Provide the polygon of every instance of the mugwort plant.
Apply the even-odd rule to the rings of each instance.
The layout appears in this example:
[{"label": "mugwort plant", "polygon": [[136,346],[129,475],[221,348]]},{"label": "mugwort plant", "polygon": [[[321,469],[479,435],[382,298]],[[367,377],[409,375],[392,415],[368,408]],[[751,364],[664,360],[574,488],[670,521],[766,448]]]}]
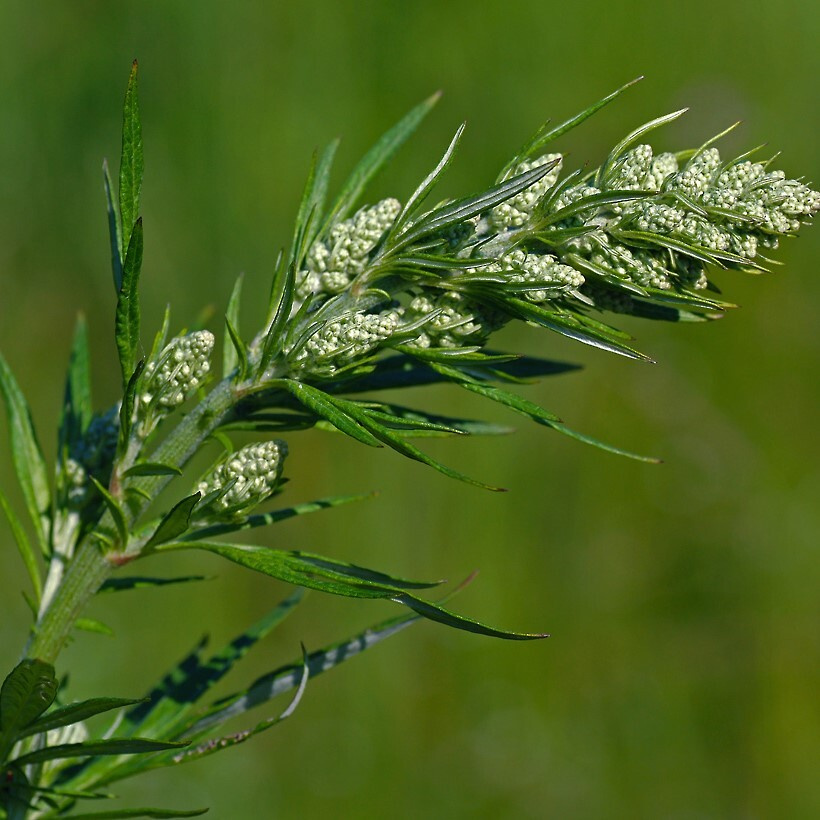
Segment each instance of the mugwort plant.
[{"label": "mugwort plant", "polygon": [[[762,271],[780,242],[820,209],[820,194],[750,153],[722,158],[714,137],[696,149],[656,154],[645,139],[684,111],[664,115],[628,133],[596,168],[568,171],[552,144],[624,92],[626,85],[565,122],[541,127],[511,158],[491,185],[465,197],[431,204],[431,192],[452,161],[465,129],[459,128],[436,165],[408,197],[364,204],[366,187],[436,104],[436,95],[421,103],[381,137],[353,171],[334,199],[328,199],[328,182],[337,142],[314,154],[289,246],[276,261],[265,323],[251,339],[239,333],[242,278],[237,280],[225,312],[226,350],[216,362],[214,333],[206,329],[172,332],[169,312],[150,347],[143,347],[139,295],[143,242],[140,202],[143,158],[135,62],[125,96],[121,163],[117,187],[104,165],[113,281],[116,293],[115,337],[122,378],[122,398],[114,407],[96,408],[92,401],[86,324],[78,321],[70,356],[53,470],[46,465],[24,396],[4,359],[0,358],[0,387],[8,416],[11,456],[29,521],[24,523],[4,494],[0,502],[32,585],[26,596],[34,618],[18,664],[5,679],[0,692],[0,816],[5,818],[110,817],[187,817],[205,810],[120,809],[85,813],[85,801],[106,796],[101,788],[158,767],[175,766],[244,742],[291,715],[310,679],[422,618],[486,636],[518,640],[543,637],[498,629],[461,616],[424,591],[434,586],[318,555],[244,543],[240,533],[359,499],[341,496],[279,508],[289,457],[299,458],[296,431],[329,427],[369,447],[386,447],[462,482],[495,489],[434,459],[416,441],[425,437],[501,433],[501,427],[394,404],[382,391],[441,383],[476,394],[562,434],[622,455],[641,458],[572,430],[554,414],[514,392],[519,381],[572,369],[567,364],[490,348],[492,334],[510,322],[523,322],[630,359],[647,359],[610,320],[617,313],[670,322],[707,322],[730,307],[710,277],[715,270]],[[201,550],[295,586],[298,590],[222,650],[207,658],[201,646],[138,700],[107,696],[73,703],[61,685],[60,651],[77,629],[100,629],[83,611],[99,593],[199,580],[127,574],[145,557],[184,550]],[[210,690],[251,646],[275,628],[299,604],[302,588],[353,598],[393,600],[404,608],[397,617],[273,671],[231,696],[211,701]],[[288,708],[238,733],[221,733],[223,724],[287,691],[295,692]],[[221,453],[200,476],[182,472],[205,444]],[[91,737],[85,721],[106,712],[115,716],[106,732]],[[183,499],[163,510],[161,493],[171,485]],[[240,431],[256,440],[236,449],[231,435]]]}]

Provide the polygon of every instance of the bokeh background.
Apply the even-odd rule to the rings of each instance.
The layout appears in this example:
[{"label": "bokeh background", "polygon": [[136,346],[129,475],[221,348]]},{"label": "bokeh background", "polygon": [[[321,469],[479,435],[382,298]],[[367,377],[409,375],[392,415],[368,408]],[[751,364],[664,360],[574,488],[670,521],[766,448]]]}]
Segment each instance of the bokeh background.
[{"label": "bokeh background", "polygon": [[[379,489],[378,500],[282,524],[268,538],[278,546],[309,549],[409,576],[454,578],[480,567],[480,578],[455,602],[461,611],[508,628],[550,631],[548,642],[499,643],[424,623],[310,684],[297,716],[254,742],[172,773],[160,772],[117,790],[133,805],[211,806],[214,818],[806,818],[820,816],[818,612],[820,279],[820,230],[782,247],[783,268],[770,276],[721,275],[719,281],[743,309],[710,326],[630,325],[658,366],[628,362],[532,329],[507,330],[498,343],[584,364],[583,372],[544,381],[526,392],[583,431],[666,459],[657,467],[621,460],[493,411],[519,428],[512,437],[437,442],[434,451],[459,469],[510,488],[507,494],[483,494],[395,456],[320,432],[292,435],[287,499]],[[768,140],[785,171],[820,181],[817,147],[820,6],[807,0],[664,3],[442,2],[102,2],[40,4],[2,0],[0,17],[0,345],[27,393],[49,457],[72,325],[78,310],[90,317],[98,407],[116,399],[117,369],[111,331],[113,303],[99,163],[118,156],[121,99],[131,59],[139,57],[146,152],[144,306],[146,339],[169,301],[179,328],[209,306],[220,316],[236,273],[247,272],[245,334],[255,330],[276,250],[287,239],[312,148],[342,134],[341,169],[349,168],[376,136],[431,90],[445,89],[444,101],[371,194],[407,196],[464,118],[469,130],[441,195],[467,192],[489,182],[505,159],[545,117],[566,117],[639,73],[648,79],[561,143],[575,164],[600,161],[608,146],[638,123],[688,104],[692,111],[654,138],[659,150],[694,146],[739,118],[745,125],[723,143],[736,153]],[[195,555],[144,570],[202,571],[219,577],[200,586],[125,594],[97,608],[119,637],[81,636],[63,657],[75,695],[137,695],[205,631],[218,646],[271,606],[285,587]],[[393,613],[390,605],[313,596],[231,679],[237,685],[298,654],[299,639],[315,649]],[[18,590],[25,583],[8,533],[0,534],[0,668],[15,662],[29,621]],[[480,405],[443,389],[420,399],[452,412],[488,414]],[[0,430],[0,483],[14,493],[4,428]]]}]

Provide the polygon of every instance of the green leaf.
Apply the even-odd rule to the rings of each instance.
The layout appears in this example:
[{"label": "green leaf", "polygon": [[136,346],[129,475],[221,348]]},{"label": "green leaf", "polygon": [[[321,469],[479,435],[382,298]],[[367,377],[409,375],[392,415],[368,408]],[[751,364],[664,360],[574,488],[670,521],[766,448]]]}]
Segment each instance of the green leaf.
[{"label": "green leaf", "polygon": [[99,620],[88,618],[78,618],[74,623],[74,628],[84,631],[107,636],[108,637],[114,637],[115,633],[111,628]]},{"label": "green leaf", "polygon": [[143,237],[142,222],[139,218],[134,225],[124,262],[122,286],[119,291],[115,319],[115,336],[121,368],[123,388],[127,385],[134,371],[140,340],[140,313],[138,291],[139,279],[143,254]]},{"label": "green leaf", "polygon": [[71,814],[72,820],[114,820],[119,817],[198,817],[202,814],[207,813],[208,809],[192,809],[189,811],[184,811],[177,809],[112,809],[109,811],[94,811],[83,814]]},{"label": "green leaf", "polygon": [[178,502],[164,517],[151,537],[146,543],[143,549],[144,552],[149,551],[161,544],[174,539],[183,534],[189,529],[192,512],[201,499],[201,493],[197,492]]},{"label": "green leaf", "polygon": [[23,728],[36,719],[51,705],[57,695],[58,683],[53,666],[37,659],[23,659],[5,679],[0,690],[0,749],[0,761],[5,760],[5,756]]},{"label": "green leaf", "polygon": [[[299,590],[281,602],[250,627],[235,637],[232,641],[206,661],[202,660],[201,653],[206,641],[200,641],[193,651],[171,670],[141,703],[127,713],[119,729],[119,734],[129,734],[137,731],[169,737],[179,736],[189,723],[188,717],[195,705],[249,652],[251,648],[280,624],[295,608],[304,596],[303,590]],[[125,767],[137,765],[138,761],[127,761]]]},{"label": "green leaf", "polygon": [[171,742],[159,741],[143,738],[132,738],[124,739],[117,739],[61,744],[49,746],[23,755],[10,762],[17,766],[22,766],[45,762],[51,760],[79,757],[88,757],[102,755],[117,755],[144,754],[188,746],[188,742]]},{"label": "green leaf", "polygon": [[397,250],[414,243],[427,236],[481,214],[530,187],[549,172],[551,165],[542,165],[510,178],[478,194],[456,200],[437,208],[421,217],[411,226],[396,238],[393,250]]},{"label": "green leaf", "polygon": [[118,449],[120,454],[124,454],[127,448],[133,422],[135,405],[137,400],[137,388],[140,378],[145,366],[145,360],[141,359],[137,364],[125,388],[122,404],[119,415],[120,423],[120,432],[118,440]]},{"label": "green leaf", "polygon": [[[244,275],[240,273],[235,282],[228,304],[226,314],[226,326],[233,345],[223,344],[223,377],[227,376],[235,370],[240,361],[241,353],[245,348],[244,343],[235,341],[233,336],[239,337],[235,329],[239,326],[239,316],[241,296]],[[245,363],[247,360],[247,354],[245,354]]]},{"label": "green leaf", "polygon": [[273,356],[277,351],[277,347],[281,345],[290,316],[294,301],[296,272],[295,265],[290,263],[282,272],[281,279],[282,283],[276,310],[266,334],[262,353],[257,371],[258,377],[262,378],[271,361]]},{"label": "green leaf", "polygon": [[93,412],[87,327],[84,316],[80,314],[77,319],[69,361],[60,426],[59,440],[62,447],[79,440],[90,423]]},{"label": "green leaf", "polygon": [[28,405],[18,384],[4,358],[0,354],[0,389],[6,405],[12,461],[39,542],[44,555],[49,553],[49,541],[51,496],[45,463],[37,439]]},{"label": "green leaf", "polygon": [[[213,727],[244,714],[251,709],[263,704],[277,696],[298,686],[303,678],[304,661],[281,667],[261,677],[245,690],[219,700],[208,709],[205,714],[185,729],[185,734],[196,736]],[[409,613],[382,622],[353,637],[308,654],[306,664],[311,679],[358,655],[406,628],[420,619],[420,615]]]},{"label": "green leaf", "polygon": [[93,476],[89,475],[91,481],[100,493],[107,508],[113,519],[120,541],[122,547],[124,548],[128,540],[128,526],[125,514],[121,506],[105,487]]},{"label": "green leaf", "polygon": [[126,246],[130,246],[139,216],[140,195],[144,166],[137,83],[138,66],[136,59],[132,66],[125,97],[123,113],[122,147],[119,182],[119,198],[121,218],[122,242],[122,255],[127,261]]},{"label": "green leaf", "polygon": [[122,285],[123,247],[121,219],[120,213],[113,196],[113,187],[107,161],[103,161],[103,177],[107,208],[112,270],[115,292],[119,293]]},{"label": "green leaf", "polygon": [[232,372],[236,369],[238,371],[237,378],[239,382],[244,381],[247,375],[249,367],[249,359],[247,346],[241,338],[232,321],[226,313],[225,319],[226,329],[232,346],[225,345],[223,360],[223,366],[233,365],[229,371],[226,367],[223,372],[226,375]]},{"label": "green leaf", "polygon": [[[406,588],[413,588],[420,582],[406,582],[383,574],[300,552],[287,552],[258,546],[225,544],[208,542],[197,542],[192,544],[180,543],[166,545],[165,549],[202,549],[219,555],[237,564],[286,582],[346,597],[373,599],[390,599],[406,606],[426,618],[440,622],[452,627],[488,636],[517,640],[523,640],[547,637],[543,634],[516,633],[496,629],[456,614],[434,604],[418,598],[407,592]],[[390,580],[378,581],[370,578],[384,578]]]},{"label": "green leaf", "polygon": [[104,581],[98,592],[99,593],[126,591],[136,589],[164,586],[182,583],[194,582],[207,580],[206,576],[197,576],[184,576],[169,578],[163,578],[140,576],[133,576],[122,578],[109,578]]},{"label": "green leaf", "polygon": [[342,432],[369,446],[377,447],[381,446],[378,439],[347,413],[340,409],[338,402],[322,391],[304,383],[287,379],[274,381],[270,383],[286,391],[318,416],[327,420]]},{"label": "green leaf", "polygon": [[338,220],[343,219],[353,211],[367,186],[415,130],[438,101],[441,95],[438,91],[414,108],[401,120],[384,134],[367,153],[357,165],[340,192],[325,221],[325,227]]},{"label": "green leaf", "polygon": [[596,175],[596,187],[602,187],[607,179],[614,164],[623,154],[643,136],[655,129],[675,120],[689,110],[685,108],[652,120],[638,127],[618,143],[610,152],[606,160],[599,169]]},{"label": "green leaf", "polygon": [[609,103],[615,99],[626,90],[641,80],[641,76],[622,86],[605,97],[559,125],[549,128],[549,123],[545,123],[522,148],[500,174],[499,179],[504,178],[512,169],[515,165],[528,158],[541,153],[548,144],[579,125]]},{"label": "green leaf", "polygon": [[481,488],[498,492],[505,491],[501,488],[486,484],[448,467],[437,461],[405,440],[401,435],[379,423],[373,415],[360,408],[353,402],[339,399],[337,401],[344,412],[351,417],[377,439],[401,454],[432,467],[444,475]]},{"label": "green leaf", "polygon": [[611,453],[648,463],[659,463],[658,459],[637,454],[618,448],[577,432],[566,426],[558,417],[542,408],[538,405],[522,397],[501,388],[478,382],[466,376],[461,371],[438,364],[430,365],[461,387],[505,406],[541,424],[570,437]]},{"label": "green leaf", "polygon": [[178,467],[157,462],[144,461],[136,463],[121,475],[125,478],[139,476],[178,475],[182,475],[182,470]]},{"label": "green leaf", "polygon": [[142,808],[140,809],[124,809],[76,814],[71,815],[72,820],[113,820],[117,818],[179,818],[200,816],[208,812],[207,808],[185,811],[154,808]]},{"label": "green leaf", "polygon": [[363,495],[354,495],[330,497],[300,504],[267,513],[255,514],[235,522],[227,522],[198,528],[185,534],[178,540],[187,541],[212,538],[226,533],[272,525],[291,518],[306,514],[336,507],[349,503],[362,501],[375,498],[376,492]]},{"label": "green leaf", "polygon": [[84,721],[96,715],[109,711],[126,707],[141,702],[136,699],[129,699],[105,697],[91,699],[84,701],[70,704],[53,710],[32,723],[28,724],[19,736],[23,737]]},{"label": "green leaf", "polygon": [[6,517],[19,552],[33,587],[37,605],[42,597],[42,584],[40,572],[35,553],[21,524],[10,505],[5,495],[0,490],[0,505]]},{"label": "green leaf", "polygon": [[289,262],[297,268],[301,266],[305,254],[314,240],[318,230],[329,184],[330,171],[339,143],[336,138],[320,153],[314,153],[297,215],[291,252]]}]

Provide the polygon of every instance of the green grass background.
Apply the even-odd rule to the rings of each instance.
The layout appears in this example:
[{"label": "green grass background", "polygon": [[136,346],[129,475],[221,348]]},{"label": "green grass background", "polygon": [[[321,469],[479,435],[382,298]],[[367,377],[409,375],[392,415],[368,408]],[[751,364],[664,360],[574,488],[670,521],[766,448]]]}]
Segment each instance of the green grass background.
[{"label": "green grass background", "polygon": [[[522,423],[511,438],[439,442],[433,451],[458,468],[511,489],[507,494],[483,494],[397,457],[319,432],[291,436],[289,499],[379,489],[376,501],[280,525],[268,538],[277,546],[309,549],[409,576],[458,578],[477,567],[482,574],[455,602],[462,612],[508,628],[550,631],[549,641],[505,644],[424,623],[310,685],[296,717],[248,745],[182,769],[121,786],[130,805],[211,806],[214,818],[810,818],[820,814],[818,664],[819,396],[820,231],[812,230],[778,254],[787,267],[768,277],[719,276],[719,282],[744,308],[712,326],[630,325],[658,366],[627,362],[532,329],[507,330],[500,343],[581,363],[586,370],[525,389],[580,430],[665,458],[657,468],[616,458]],[[508,155],[547,117],[566,117],[639,73],[648,78],[562,143],[574,163],[598,162],[615,140],[639,123],[687,104],[691,113],[656,136],[659,149],[692,146],[739,118],[745,125],[724,144],[737,152],[768,140],[786,172],[820,181],[817,149],[820,7],[808,0],[665,3],[437,2],[108,2],[34,3],[5,0],[0,7],[0,346],[24,386],[49,454],[74,315],[83,310],[90,317],[98,406],[116,399],[117,368],[111,330],[113,308],[100,162],[118,155],[120,106],[130,61],[139,57],[146,152],[144,306],[146,339],[171,301],[176,328],[193,321],[205,304],[220,316],[236,273],[247,272],[245,334],[255,329],[276,250],[287,241],[311,150],[339,134],[344,137],[340,166],[349,168],[373,139],[413,104],[439,87],[446,91],[438,109],[372,194],[407,196],[464,118],[469,130],[441,195],[467,192],[489,182]],[[219,575],[198,588],[130,593],[95,608],[119,637],[81,636],[63,656],[76,696],[136,696],[206,630],[218,645],[272,605],[284,587],[193,554],[173,561],[173,569]],[[313,596],[233,677],[238,684],[297,654],[299,639],[314,649],[392,613],[390,605]],[[20,568],[7,530],[0,535],[0,666],[8,669],[18,656],[27,623]],[[419,399],[452,411],[487,414],[480,405],[444,390]],[[13,482],[3,429],[0,482],[9,491]]]}]

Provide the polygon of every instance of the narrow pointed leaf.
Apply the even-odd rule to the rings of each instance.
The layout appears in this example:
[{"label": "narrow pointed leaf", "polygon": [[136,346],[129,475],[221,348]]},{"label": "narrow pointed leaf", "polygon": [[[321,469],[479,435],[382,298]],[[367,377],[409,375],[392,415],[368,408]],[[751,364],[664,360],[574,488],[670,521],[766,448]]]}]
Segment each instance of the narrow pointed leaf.
[{"label": "narrow pointed leaf", "polygon": [[[247,374],[249,365],[248,364],[249,359],[247,346],[241,338],[232,321],[226,313],[225,320],[226,328],[231,345],[225,345],[223,359],[224,374],[226,375],[232,372],[236,369],[239,372],[237,377],[239,381],[243,381]],[[229,364],[233,366],[228,369]]]},{"label": "narrow pointed leaf", "polygon": [[337,220],[343,219],[353,211],[367,186],[414,131],[438,101],[441,95],[437,93],[422,102],[383,135],[359,162],[343,187],[331,209],[325,224],[328,225]]},{"label": "narrow pointed leaf", "polygon": [[137,399],[137,388],[140,378],[145,366],[145,360],[141,359],[137,363],[135,368],[125,388],[122,404],[119,415],[120,421],[120,432],[118,444],[119,453],[124,453],[127,448],[133,422],[135,406]]},{"label": "narrow pointed leaf", "polygon": [[115,634],[113,629],[104,623],[98,620],[89,618],[78,618],[74,624],[74,628],[84,631],[107,636],[112,638]]},{"label": "narrow pointed leaf", "polygon": [[179,501],[167,514],[161,521],[156,530],[145,545],[144,551],[149,551],[159,545],[177,538],[188,530],[192,513],[201,498],[201,493],[198,492]]},{"label": "narrow pointed leaf", "polygon": [[142,576],[133,576],[122,578],[110,578],[104,581],[98,592],[101,593],[126,591],[130,590],[173,585],[183,583],[195,582],[207,580],[206,576],[198,576],[184,576],[168,578],[158,578]]},{"label": "narrow pointed leaf", "polygon": [[0,504],[8,522],[22,560],[31,581],[34,592],[35,601],[38,605],[42,595],[42,582],[36,556],[23,527],[10,505],[5,495],[0,490]]},{"label": "narrow pointed leaf", "polygon": [[113,186],[107,162],[103,161],[103,178],[106,201],[111,257],[112,272],[115,292],[119,294],[122,284],[122,271],[124,256],[121,221],[119,209],[113,195]]},{"label": "narrow pointed leaf", "polygon": [[53,710],[27,726],[19,737],[22,737],[51,730],[83,721],[101,713],[130,706],[140,702],[138,699],[109,698],[96,698],[67,705]]},{"label": "narrow pointed leaf", "polygon": [[153,476],[182,475],[182,470],[178,467],[171,465],[157,462],[146,461],[142,462],[138,462],[122,474],[122,477]]},{"label": "narrow pointed leaf", "polygon": [[223,344],[223,377],[227,376],[236,369],[241,357],[240,350],[244,345],[238,347],[233,337],[239,333],[235,330],[239,325],[239,316],[242,288],[244,277],[241,273],[237,278],[230,296],[226,312],[226,327],[231,338],[232,345]]},{"label": "narrow pointed leaf", "polygon": [[122,546],[124,547],[128,539],[128,527],[125,514],[119,503],[101,483],[93,476],[89,476],[91,481],[100,493],[107,508],[113,519]]},{"label": "narrow pointed leaf", "polygon": [[200,816],[208,812],[207,808],[192,810],[177,810],[153,808],[143,808],[139,809],[124,809],[85,813],[71,815],[72,820],[116,820],[116,818],[180,818]]},{"label": "narrow pointed leaf", "polygon": [[290,264],[299,265],[314,239],[319,227],[329,184],[330,173],[335,155],[340,141],[335,139],[319,153],[314,153],[297,215],[290,259]]},{"label": "narrow pointed leaf", "polygon": [[76,324],[69,361],[60,426],[59,440],[62,447],[72,443],[79,439],[90,423],[93,411],[87,326],[84,316],[79,315]]},{"label": "narrow pointed leaf", "polygon": [[127,258],[125,251],[130,244],[139,215],[139,206],[144,164],[137,82],[138,67],[136,59],[132,67],[126,92],[123,111],[122,147],[119,181],[119,196],[122,236],[122,255]]},{"label": "narrow pointed leaf", "polygon": [[49,746],[23,755],[11,761],[14,765],[21,766],[45,762],[50,760],[103,755],[115,755],[144,754],[188,746],[188,742],[169,742],[140,738],[128,738],[64,744]]},{"label": "narrow pointed leaf", "polygon": [[123,386],[127,385],[134,371],[140,342],[140,314],[138,288],[143,252],[143,235],[141,218],[134,225],[124,262],[122,286],[118,295],[115,319],[115,336],[121,368]]},{"label": "narrow pointed leaf", "polygon": [[45,462],[35,432],[29,408],[24,396],[4,358],[0,354],[0,390],[6,405],[12,462],[42,551],[48,553],[50,521],[51,495]]}]

